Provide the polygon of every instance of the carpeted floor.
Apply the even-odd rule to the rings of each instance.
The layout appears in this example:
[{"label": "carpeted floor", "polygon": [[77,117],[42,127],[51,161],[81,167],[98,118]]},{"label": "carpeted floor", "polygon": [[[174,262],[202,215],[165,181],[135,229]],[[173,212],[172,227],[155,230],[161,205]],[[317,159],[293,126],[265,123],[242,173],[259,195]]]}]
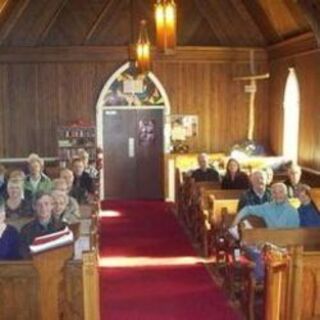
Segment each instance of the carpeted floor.
[{"label": "carpeted floor", "polygon": [[215,285],[204,267],[201,259],[197,258],[188,240],[170,210],[169,205],[163,202],[127,202],[109,201],[103,203],[100,242],[100,257],[101,319],[153,320],[158,319],[164,320],[175,319],[184,320],[193,319],[239,319],[234,310],[229,306],[226,298],[219,288]]}]

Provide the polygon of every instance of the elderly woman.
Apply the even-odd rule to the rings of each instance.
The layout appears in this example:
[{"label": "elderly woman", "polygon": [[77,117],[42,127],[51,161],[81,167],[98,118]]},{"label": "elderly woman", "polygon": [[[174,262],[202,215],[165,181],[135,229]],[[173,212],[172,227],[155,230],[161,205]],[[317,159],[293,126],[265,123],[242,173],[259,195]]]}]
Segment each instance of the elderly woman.
[{"label": "elderly woman", "polygon": [[44,163],[42,159],[37,155],[33,154],[29,157],[28,161],[30,173],[26,178],[25,180],[25,184],[26,196],[30,194],[32,199],[40,192],[44,192],[46,193],[50,192],[52,188],[52,184],[50,178],[43,173]]},{"label": "elderly woman", "polygon": [[223,189],[247,189],[250,187],[250,183],[248,175],[240,170],[240,165],[238,161],[232,158],[231,157],[227,163],[226,169],[226,173],[222,180],[221,187]]},{"label": "elderly woman", "polygon": [[10,218],[31,217],[33,213],[31,203],[24,198],[24,190],[23,181],[16,179],[9,179],[7,186],[7,191],[8,197],[5,203],[5,207],[6,217]]},{"label": "elderly woman", "polygon": [[71,195],[77,200],[79,204],[89,203],[91,199],[92,199],[94,195],[95,189],[94,181],[86,171],[85,173],[85,167],[84,162],[80,159],[74,159],[72,163],[72,166],[74,177],[73,185],[70,194]]},{"label": "elderly woman", "polygon": [[300,226],[303,227],[320,227],[320,213],[313,202],[311,198],[311,192],[310,194],[311,189],[308,185],[304,184],[300,184],[297,189],[297,194],[301,204],[298,210],[300,222]]},{"label": "elderly woman", "polygon": [[[80,219],[80,212],[79,205],[76,199],[69,195],[69,190],[68,185],[66,179],[60,178],[53,180],[53,191],[56,190],[62,191],[68,197],[68,201],[66,211],[78,219]],[[72,176],[73,178],[73,175],[71,171]]]},{"label": "elderly woman", "polygon": [[98,174],[98,172],[97,170],[94,166],[89,164],[89,153],[84,149],[79,149],[78,152],[78,158],[82,160],[84,164],[85,168],[85,172],[87,172],[91,178],[96,178]]},{"label": "elderly woman", "polygon": [[68,207],[69,199],[68,195],[64,192],[59,190],[55,190],[51,193],[53,200],[53,213],[54,221],[63,223],[67,224],[71,224],[79,222],[79,215],[75,215],[73,211],[70,211]]},{"label": "elderly woman", "polygon": [[19,253],[19,235],[16,229],[12,226],[5,223],[5,209],[3,205],[0,205],[0,260],[15,260],[20,258]]}]

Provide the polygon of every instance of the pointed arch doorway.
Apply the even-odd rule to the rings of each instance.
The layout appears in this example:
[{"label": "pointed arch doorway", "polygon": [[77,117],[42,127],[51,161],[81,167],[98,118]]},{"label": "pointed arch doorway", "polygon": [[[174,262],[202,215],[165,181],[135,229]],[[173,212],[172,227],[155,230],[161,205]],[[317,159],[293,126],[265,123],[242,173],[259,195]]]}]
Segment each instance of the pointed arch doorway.
[{"label": "pointed arch doorway", "polygon": [[98,146],[102,146],[104,155],[104,164],[101,176],[101,198],[108,199],[164,199],[164,156],[168,143],[168,129],[165,124],[165,117],[170,114],[170,106],[168,98],[164,89],[160,82],[152,72],[147,75],[135,75],[135,69],[130,63],[126,63],[111,76],[102,89],[96,106],[97,114],[97,140]]}]

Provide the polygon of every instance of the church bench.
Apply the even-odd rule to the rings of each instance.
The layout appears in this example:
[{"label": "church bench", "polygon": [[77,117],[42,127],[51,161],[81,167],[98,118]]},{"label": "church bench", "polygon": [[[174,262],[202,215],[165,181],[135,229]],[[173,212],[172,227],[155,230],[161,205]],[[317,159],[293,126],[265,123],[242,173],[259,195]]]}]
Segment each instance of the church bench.
[{"label": "church bench", "polygon": [[[57,285],[59,291],[57,305],[52,314],[63,316],[63,319],[69,320],[98,319],[94,317],[100,310],[92,310],[92,306],[98,307],[98,284],[97,263],[94,252],[86,252],[81,260],[68,260],[60,271],[54,273],[51,268],[52,262],[51,258],[45,257],[46,261],[45,268],[48,270],[38,269],[35,266],[35,262],[31,260],[25,261],[0,261],[0,319],[43,320],[55,320],[59,318],[51,315],[49,309],[45,317],[41,317],[41,305],[55,304],[52,300],[52,292]],[[50,284],[45,289],[41,291],[41,299],[39,294],[41,283],[40,278],[45,271],[50,277]]]},{"label": "church bench", "polygon": [[[20,261],[0,261],[0,319],[25,319],[39,320],[44,319],[49,320],[58,319],[57,313],[66,320],[99,319],[99,289],[98,266],[98,249],[99,207],[98,203],[93,203],[87,208],[87,218],[82,218],[79,223],[71,225],[70,229],[74,232],[75,240],[74,245],[49,250],[34,256],[32,260]],[[59,300],[53,311],[44,317],[43,304],[54,300]],[[67,256],[61,258],[55,258],[51,254],[67,249]],[[16,219],[13,224],[17,226],[25,224],[25,219]],[[57,286],[59,290],[59,298],[53,298],[52,293]],[[64,262],[57,268],[52,267],[58,262]],[[45,289],[40,285],[45,282]]]},{"label": "church bench", "polygon": [[[320,290],[320,228],[277,229],[245,229],[241,231],[241,241],[247,245],[265,245],[267,242],[266,257],[265,300],[265,319],[271,320],[286,319],[317,319],[320,315],[320,305],[318,297]],[[249,309],[250,319],[253,319],[253,301],[251,301]],[[275,245],[286,249],[275,249]],[[255,296],[251,293],[252,298]]]}]

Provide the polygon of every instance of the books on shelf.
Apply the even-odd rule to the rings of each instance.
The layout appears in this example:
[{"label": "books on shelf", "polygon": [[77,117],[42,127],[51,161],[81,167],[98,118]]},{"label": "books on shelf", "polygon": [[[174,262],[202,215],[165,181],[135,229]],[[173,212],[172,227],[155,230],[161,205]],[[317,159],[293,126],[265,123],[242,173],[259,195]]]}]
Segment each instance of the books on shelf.
[{"label": "books on shelf", "polygon": [[63,230],[43,236],[37,237],[33,240],[33,243],[29,246],[30,250],[30,252],[34,254],[46,251],[51,249],[60,247],[64,246],[73,242],[74,238],[72,231],[67,227],[66,226]]},{"label": "books on shelf", "polygon": [[73,123],[68,126],[59,126],[57,129],[58,155],[61,161],[71,161],[78,153],[80,149],[85,149],[89,153],[90,161],[95,161],[96,153],[96,129],[94,125],[82,121],[78,121]]}]

